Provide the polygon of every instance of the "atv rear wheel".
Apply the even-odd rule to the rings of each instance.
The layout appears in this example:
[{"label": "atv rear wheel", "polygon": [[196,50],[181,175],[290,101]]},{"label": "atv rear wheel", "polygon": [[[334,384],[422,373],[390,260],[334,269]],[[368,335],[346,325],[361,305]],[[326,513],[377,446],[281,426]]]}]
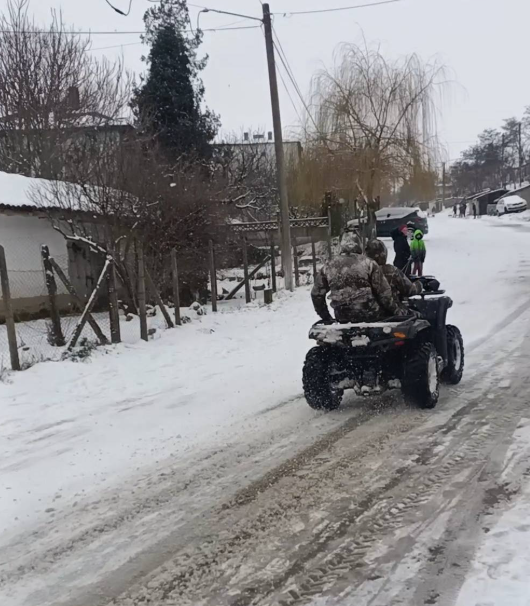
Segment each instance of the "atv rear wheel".
[{"label": "atv rear wheel", "polygon": [[326,348],[321,346],[317,346],[310,350],[306,357],[303,370],[303,387],[305,397],[310,407],[316,410],[325,410],[329,411],[336,410],[340,406],[342,399],[343,391],[338,389],[333,389],[331,380],[332,352]]},{"label": "atv rear wheel", "polygon": [[449,325],[446,327],[447,333],[448,363],[446,368],[442,371],[442,380],[448,383],[455,385],[459,383],[462,379],[464,368],[464,345],[462,336],[460,330],[454,326]]},{"label": "atv rear wheel", "polygon": [[438,402],[439,396],[439,378],[437,352],[431,343],[425,343],[411,354],[406,363],[403,391],[406,397],[419,406],[424,409],[433,409]]}]

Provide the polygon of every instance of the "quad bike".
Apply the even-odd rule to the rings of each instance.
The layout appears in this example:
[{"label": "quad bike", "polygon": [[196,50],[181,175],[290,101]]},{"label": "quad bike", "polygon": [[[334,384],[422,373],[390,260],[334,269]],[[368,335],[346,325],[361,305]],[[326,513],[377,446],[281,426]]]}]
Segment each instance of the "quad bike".
[{"label": "quad bike", "polygon": [[351,323],[329,323],[319,322],[312,327],[309,336],[319,344],[308,352],[303,369],[303,386],[306,399],[311,408],[322,410],[334,410],[339,408],[345,389],[354,389],[358,394],[375,395],[390,389],[401,389],[407,399],[425,409],[435,408],[439,398],[440,382],[458,384],[462,379],[464,368],[464,345],[460,330],[454,326],[446,324],[447,313],[453,304],[452,299],[439,290],[439,283],[431,277],[420,278],[425,289],[422,294],[412,298],[407,301],[409,315],[391,318],[383,322],[355,324]]}]

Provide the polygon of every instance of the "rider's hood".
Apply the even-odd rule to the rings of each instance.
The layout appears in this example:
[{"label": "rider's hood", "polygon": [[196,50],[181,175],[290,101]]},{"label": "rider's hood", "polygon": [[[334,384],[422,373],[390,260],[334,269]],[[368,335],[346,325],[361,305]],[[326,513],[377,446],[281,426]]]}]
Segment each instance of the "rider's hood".
[{"label": "rider's hood", "polygon": [[356,234],[352,232],[345,232],[341,238],[340,247],[340,253],[343,255],[358,254],[362,254],[362,243],[360,237]]},{"label": "rider's hood", "polygon": [[421,230],[417,229],[414,233],[414,238],[418,240],[424,239],[423,238],[424,234],[423,233]]},{"label": "rider's hood", "polygon": [[366,255],[375,261],[381,266],[385,265],[387,261],[388,251],[386,245],[382,241],[378,240],[371,240],[366,247]]}]

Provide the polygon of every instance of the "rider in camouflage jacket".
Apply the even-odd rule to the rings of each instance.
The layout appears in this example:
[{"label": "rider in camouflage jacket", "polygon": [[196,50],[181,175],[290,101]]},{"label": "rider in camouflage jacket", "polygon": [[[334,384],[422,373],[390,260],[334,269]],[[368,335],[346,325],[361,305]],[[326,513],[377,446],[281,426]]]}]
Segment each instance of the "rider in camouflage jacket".
[{"label": "rider in camouflage jacket", "polygon": [[394,297],[398,303],[409,297],[417,295],[422,292],[422,285],[420,281],[416,281],[412,282],[402,271],[393,265],[387,263],[388,250],[385,244],[379,240],[372,240],[367,244],[366,251],[367,256],[376,261],[381,268],[392,290]]},{"label": "rider in camouflage jacket", "polygon": [[330,293],[331,305],[334,311],[337,321],[358,323],[365,322],[376,322],[392,316],[399,315],[401,309],[392,295],[392,291],[381,269],[376,262],[362,254],[362,247],[359,237],[352,233],[345,233],[341,241],[341,252],[340,256],[324,265],[321,271],[317,274],[312,292],[312,298],[315,310],[324,321],[332,320],[326,301],[326,294]]}]

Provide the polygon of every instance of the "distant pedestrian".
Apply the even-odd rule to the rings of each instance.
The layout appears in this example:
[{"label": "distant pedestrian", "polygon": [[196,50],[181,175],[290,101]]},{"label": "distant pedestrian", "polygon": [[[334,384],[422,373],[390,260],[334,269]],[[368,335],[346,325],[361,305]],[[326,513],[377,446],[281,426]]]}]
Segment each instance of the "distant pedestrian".
[{"label": "distant pedestrian", "polygon": [[460,205],[460,216],[461,218],[465,218],[466,216],[467,205],[465,201],[462,201]]},{"label": "distant pedestrian", "polygon": [[476,219],[477,217],[477,209],[476,204],[474,201],[472,205],[473,218]]},{"label": "distant pedestrian", "polygon": [[457,216],[457,204],[455,203],[453,207],[453,217],[456,218]]},{"label": "distant pedestrian", "polygon": [[394,249],[395,253],[394,266],[406,273],[408,268],[411,254],[410,248],[407,236],[408,230],[406,226],[402,226],[402,227],[394,229],[391,233],[394,243]]},{"label": "distant pedestrian", "polygon": [[423,238],[424,236],[422,231],[418,229],[415,231],[413,239],[411,245],[411,255],[413,266],[412,275],[423,276],[423,267],[426,257],[426,248],[425,243]]}]

